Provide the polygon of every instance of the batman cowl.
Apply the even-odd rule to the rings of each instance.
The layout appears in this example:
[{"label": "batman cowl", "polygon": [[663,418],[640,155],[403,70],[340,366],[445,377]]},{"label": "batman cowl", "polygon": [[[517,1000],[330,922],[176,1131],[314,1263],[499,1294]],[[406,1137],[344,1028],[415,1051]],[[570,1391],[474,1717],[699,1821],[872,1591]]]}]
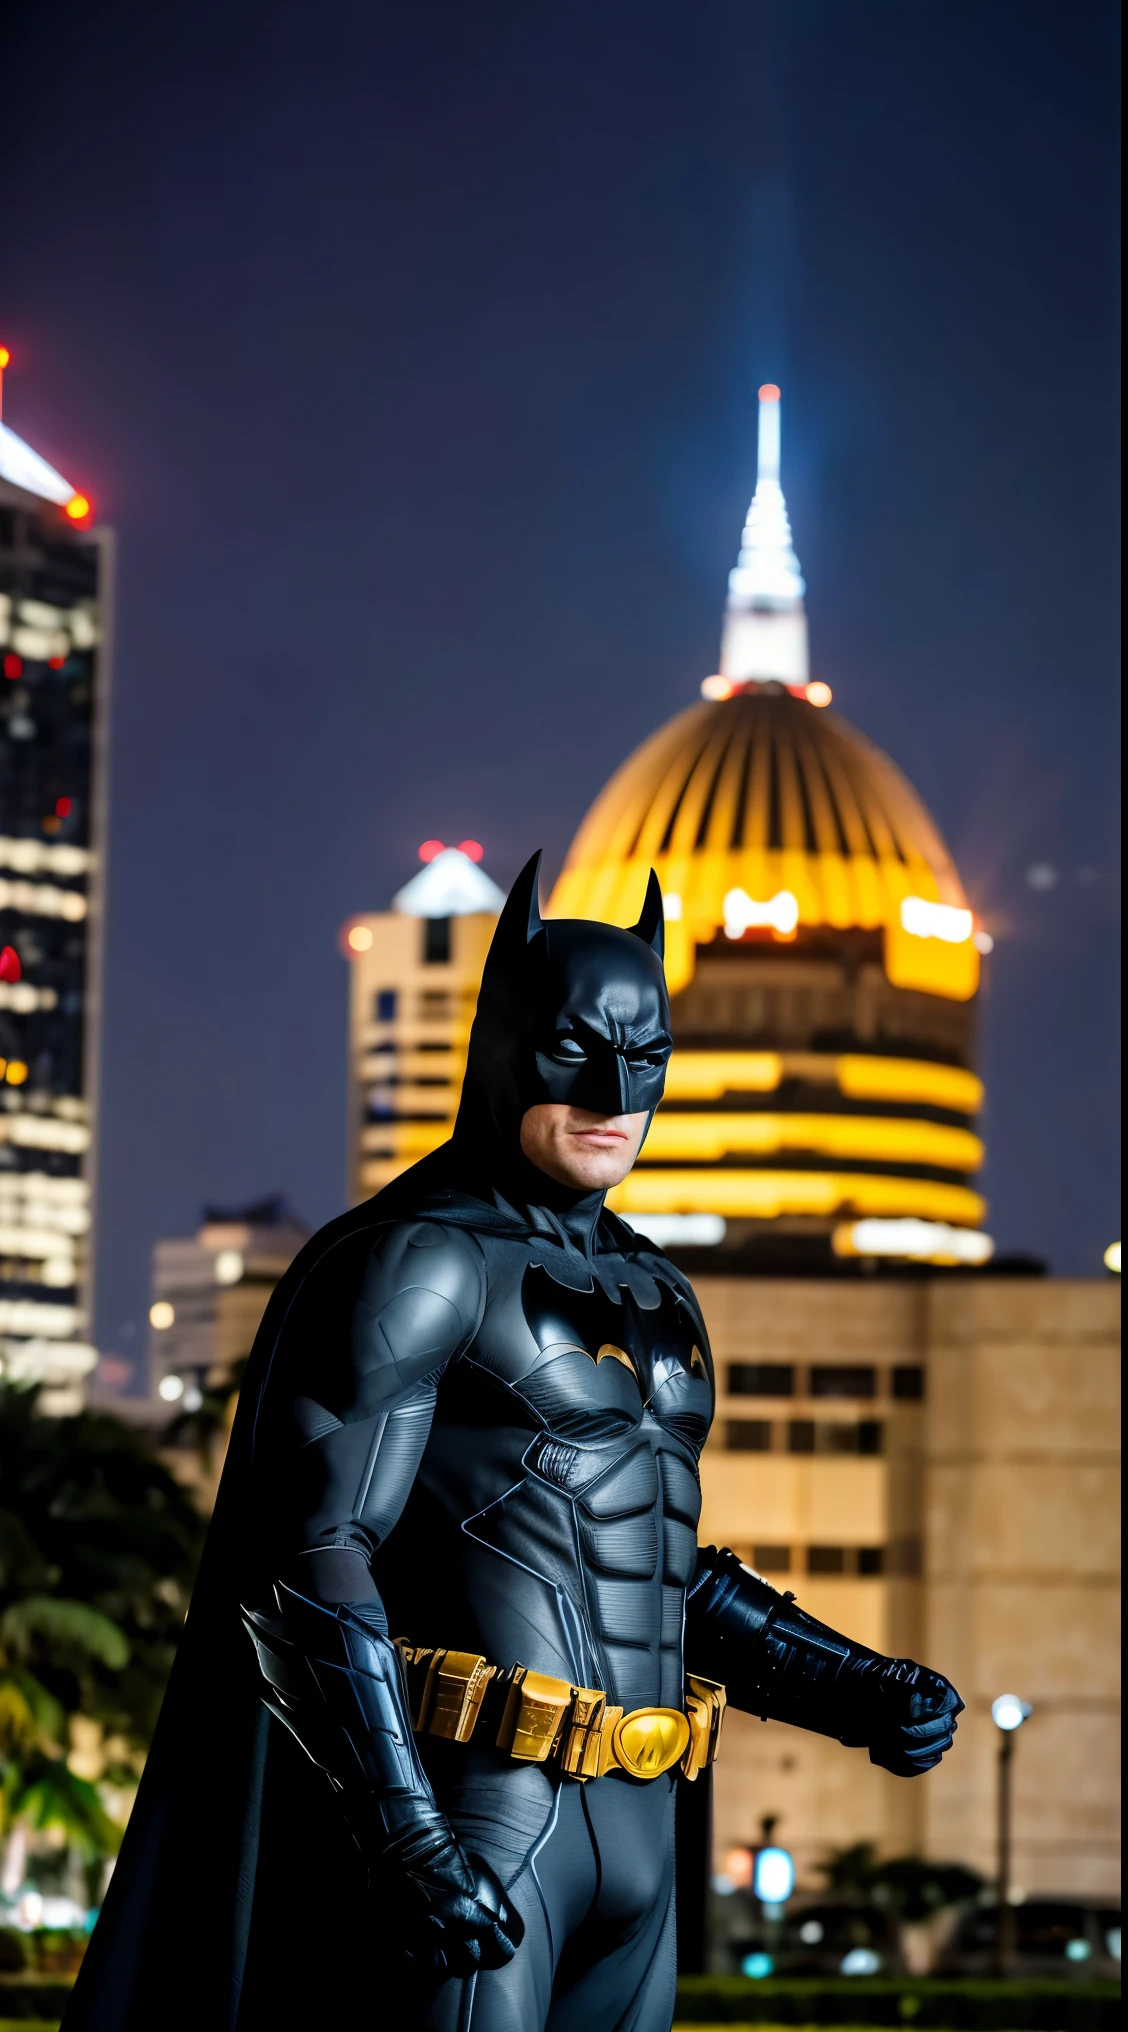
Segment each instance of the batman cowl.
[{"label": "batman cowl", "polygon": [[466,1080],[454,1134],[455,1145],[472,1145],[479,1166],[495,1157],[507,1167],[518,1144],[521,1119],[529,1108],[544,1103],[568,1104],[606,1117],[654,1111],[661,1098],[666,1064],[672,1049],[669,1004],[663,969],[663,909],[658,878],[651,872],[641,917],[629,931],[585,920],[543,919],[538,903],[539,851],[519,874],[499,920],[486,963],[469,1048]]}]

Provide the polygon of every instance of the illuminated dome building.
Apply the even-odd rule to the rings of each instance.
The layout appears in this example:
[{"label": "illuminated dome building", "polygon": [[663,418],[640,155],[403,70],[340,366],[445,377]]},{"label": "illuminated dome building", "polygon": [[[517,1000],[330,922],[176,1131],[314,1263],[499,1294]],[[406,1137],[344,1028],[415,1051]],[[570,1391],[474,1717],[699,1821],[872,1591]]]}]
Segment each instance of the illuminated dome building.
[{"label": "illuminated dome building", "polygon": [[554,914],[630,922],[653,864],[665,895],[675,1048],[664,1101],[636,1169],[613,1199],[620,1212],[680,1250],[709,1245],[709,1267],[844,1269],[848,1258],[980,1263],[991,1253],[975,1179],[984,1151],[972,1125],[983,1098],[973,1059],[981,935],[942,837],[919,798],[891,760],[828,708],[829,687],[809,681],[804,592],[779,481],[779,389],[761,389],[758,480],[737,568],[731,573],[720,672],[702,685],[704,698],[653,733],[613,776],[577,832],[551,902]]}]

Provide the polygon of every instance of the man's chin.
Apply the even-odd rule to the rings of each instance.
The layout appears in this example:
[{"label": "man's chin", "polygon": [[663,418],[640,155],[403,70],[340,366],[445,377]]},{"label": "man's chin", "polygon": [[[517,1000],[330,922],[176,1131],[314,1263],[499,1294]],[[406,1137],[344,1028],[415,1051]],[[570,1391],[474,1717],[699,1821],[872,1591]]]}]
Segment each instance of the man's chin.
[{"label": "man's chin", "polygon": [[594,1191],[598,1190],[607,1191],[621,1183],[629,1167],[624,1168],[617,1163],[611,1166],[601,1166],[597,1164],[573,1171],[569,1181],[576,1190]]}]

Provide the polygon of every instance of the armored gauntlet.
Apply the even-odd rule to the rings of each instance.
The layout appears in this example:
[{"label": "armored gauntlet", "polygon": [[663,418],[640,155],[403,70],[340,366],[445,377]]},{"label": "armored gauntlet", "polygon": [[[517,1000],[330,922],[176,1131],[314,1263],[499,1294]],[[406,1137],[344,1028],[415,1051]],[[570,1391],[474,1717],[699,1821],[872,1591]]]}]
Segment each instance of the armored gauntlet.
[{"label": "armored gauntlet", "polygon": [[397,1659],[379,1602],[323,1607],[281,1584],[275,1586],[276,1616],[245,1609],[243,1617],[268,1688],[263,1701],[330,1779],[365,1860],[379,1882],[382,1895],[400,1909],[410,1947],[455,1975],[509,1961],[523,1935],[523,1925],[488,1866],[467,1858],[438,1807],[417,1754]]},{"label": "armored gauntlet", "polygon": [[801,1610],[791,1594],[781,1594],[743,1566],[732,1552],[703,1546],[687,1596],[686,1657],[688,1669],[724,1683],[730,1703],[746,1711],[808,1729],[869,1750],[871,1762],[899,1775],[912,1776],[932,1768],[951,1745],[962,1702],[948,1680],[908,1660],[886,1658],[836,1633]]}]

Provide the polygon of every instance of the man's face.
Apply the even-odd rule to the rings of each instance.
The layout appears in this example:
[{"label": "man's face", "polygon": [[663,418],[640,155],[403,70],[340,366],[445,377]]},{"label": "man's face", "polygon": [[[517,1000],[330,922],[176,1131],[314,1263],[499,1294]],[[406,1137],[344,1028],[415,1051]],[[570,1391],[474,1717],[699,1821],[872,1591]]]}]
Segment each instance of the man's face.
[{"label": "man's face", "polygon": [[606,1190],[624,1180],[637,1158],[650,1117],[650,1111],[608,1116],[563,1103],[541,1103],[526,1110],[521,1121],[520,1140],[522,1152],[538,1168],[559,1183],[581,1190]]}]

